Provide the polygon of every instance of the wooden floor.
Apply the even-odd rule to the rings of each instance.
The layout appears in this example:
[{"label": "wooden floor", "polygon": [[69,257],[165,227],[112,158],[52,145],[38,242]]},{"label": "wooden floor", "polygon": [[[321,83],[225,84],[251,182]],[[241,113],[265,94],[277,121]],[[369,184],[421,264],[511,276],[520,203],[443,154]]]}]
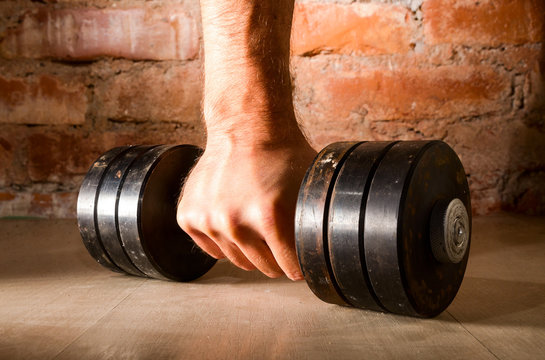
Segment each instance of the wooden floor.
[{"label": "wooden floor", "polygon": [[75,221],[15,220],[0,220],[0,359],[271,359],[545,359],[545,219],[505,215],[475,218],[472,249],[468,271],[460,292],[448,310],[435,319],[424,320],[346,308],[327,304],[314,297],[304,282],[294,283],[284,279],[271,280],[257,273],[247,273],[224,262],[219,263],[200,280],[185,284],[141,279],[112,273],[95,264],[82,245]]}]

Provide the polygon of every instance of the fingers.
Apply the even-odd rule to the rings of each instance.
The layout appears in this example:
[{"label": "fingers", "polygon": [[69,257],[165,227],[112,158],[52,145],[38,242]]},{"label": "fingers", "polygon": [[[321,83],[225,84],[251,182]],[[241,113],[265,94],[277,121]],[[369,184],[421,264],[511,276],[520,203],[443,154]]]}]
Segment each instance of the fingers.
[{"label": "fingers", "polygon": [[205,234],[198,230],[192,227],[186,226],[184,227],[180,226],[193,240],[201,249],[211,256],[219,260],[226,257],[224,253],[216,244],[216,243]]},{"label": "fingers", "polygon": [[231,216],[228,221],[221,221],[223,226],[195,226],[193,222],[186,216],[178,215],[178,222],[180,226],[194,241],[200,248],[215,258],[220,259],[226,257],[235,265],[245,270],[249,271],[257,269],[269,277],[274,278],[280,277],[284,274],[283,270],[278,264],[273,254],[259,233],[254,230],[250,227],[235,221],[236,216]]},{"label": "fingers", "polygon": [[238,267],[243,269],[247,271],[251,271],[256,269],[255,265],[252,264],[238,247],[232,243],[225,241],[218,241],[218,245],[222,250],[222,251],[231,262]]},{"label": "fingers", "polygon": [[200,248],[211,256],[217,259],[221,259],[227,257],[232,263],[241,268],[248,271],[254,270],[255,268],[250,261],[248,261],[241,251],[235,246],[225,241],[220,241],[221,237],[220,236],[221,232],[214,230],[209,226],[199,226],[197,222],[191,219],[193,218],[187,215],[184,211],[179,209],[177,218],[179,226],[187,233]]},{"label": "fingers", "polygon": [[244,226],[234,229],[235,231],[232,235],[233,241],[250,262],[260,271],[269,277],[274,278],[280,277],[284,274],[281,268],[278,264],[273,254],[260,234],[251,228]]},{"label": "fingers", "polygon": [[271,252],[277,260],[280,267],[289,279],[295,281],[303,279],[303,275],[300,268],[295,248],[294,248],[288,244],[292,241],[286,241],[284,237],[283,237],[276,234],[270,237],[268,244]]},{"label": "fingers", "polygon": [[267,234],[267,245],[283,272],[290,279],[294,281],[303,279],[303,275],[301,271],[295,248],[294,227],[294,214],[287,213],[280,208],[273,206],[264,213],[260,214],[261,225],[263,229],[263,233]]},{"label": "fingers", "polygon": [[[241,150],[209,147],[201,158],[185,184],[183,194],[178,205],[178,220],[181,228],[187,232],[202,249],[216,258],[227,257],[236,265],[246,270],[257,269],[270,277],[278,277],[285,274],[292,280],[303,279],[295,249],[294,232],[294,215],[300,180],[304,173],[302,164],[307,162],[307,156],[300,154],[300,149],[249,150],[245,148]],[[312,149],[307,155],[310,159],[316,154]]]}]

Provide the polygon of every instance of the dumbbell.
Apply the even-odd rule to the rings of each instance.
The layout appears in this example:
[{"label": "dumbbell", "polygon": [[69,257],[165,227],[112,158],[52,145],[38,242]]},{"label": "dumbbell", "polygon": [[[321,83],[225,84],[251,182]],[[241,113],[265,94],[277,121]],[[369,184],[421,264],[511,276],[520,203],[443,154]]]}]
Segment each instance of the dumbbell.
[{"label": "dumbbell", "polygon": [[[295,225],[296,250],[304,277],[312,292],[323,301],[334,304],[419,317],[433,317],[445,310],[454,298],[461,284],[468,260],[471,234],[470,194],[464,169],[455,152],[443,141],[398,141],[394,142],[339,142],[328,145],[316,157],[307,171],[300,187],[296,206]],[[98,157],[85,177],[79,191],[77,211],[79,229],[88,252],[100,264],[113,271],[163,280],[190,281],[204,275],[217,261],[201,251],[176,223],[177,201],[182,183],[203,151],[193,145],[155,146],[128,146],[115,148]]]}]

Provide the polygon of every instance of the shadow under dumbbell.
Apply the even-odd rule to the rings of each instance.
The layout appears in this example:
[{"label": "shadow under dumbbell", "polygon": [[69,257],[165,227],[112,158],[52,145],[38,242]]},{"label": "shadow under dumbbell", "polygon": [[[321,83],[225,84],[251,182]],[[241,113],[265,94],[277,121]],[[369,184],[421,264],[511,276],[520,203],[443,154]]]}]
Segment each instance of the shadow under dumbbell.
[{"label": "shadow under dumbbell", "polygon": [[7,281],[33,280],[48,278],[55,278],[87,276],[91,273],[109,274],[92,261],[84,249],[74,220],[17,219],[0,219],[0,280]]},{"label": "shadow under dumbbell", "polygon": [[218,261],[211,270],[210,270],[204,275],[193,282],[203,284],[234,284],[263,283],[273,281],[290,281],[286,277],[279,279],[272,279],[267,277],[267,276],[256,270],[252,271],[246,271],[237,267],[227,260],[223,259]]},{"label": "shadow under dumbbell", "polygon": [[545,306],[545,284],[523,281],[466,277],[456,299],[447,311],[456,321],[469,324],[493,325],[518,327],[522,326],[545,329],[545,324],[540,316],[534,315],[540,313],[537,309]]}]

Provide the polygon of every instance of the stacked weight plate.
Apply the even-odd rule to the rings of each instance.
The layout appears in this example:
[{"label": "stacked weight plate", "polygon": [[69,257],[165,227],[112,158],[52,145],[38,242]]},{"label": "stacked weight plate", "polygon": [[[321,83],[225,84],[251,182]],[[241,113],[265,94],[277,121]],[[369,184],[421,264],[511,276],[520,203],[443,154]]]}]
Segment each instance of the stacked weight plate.
[{"label": "stacked weight plate", "polygon": [[468,259],[471,227],[471,211],[469,191],[463,167],[453,150],[442,141],[408,141],[404,142],[383,142],[333,143],[320,152],[307,172],[300,189],[296,212],[296,247],[304,277],[312,291],[325,302],[419,317],[430,317],[439,314],[451,303],[461,284]]},{"label": "stacked weight plate", "polygon": [[83,242],[91,255],[98,263],[113,271],[139,276],[166,280],[189,281],[199,277],[208,271],[214,264],[216,260],[202,252],[178,226],[176,222],[176,205],[182,182],[190,171],[201,152],[199,148],[189,145],[171,146],[139,146],[114,148],[101,156],[91,167],[81,186],[77,204],[78,223]]}]

